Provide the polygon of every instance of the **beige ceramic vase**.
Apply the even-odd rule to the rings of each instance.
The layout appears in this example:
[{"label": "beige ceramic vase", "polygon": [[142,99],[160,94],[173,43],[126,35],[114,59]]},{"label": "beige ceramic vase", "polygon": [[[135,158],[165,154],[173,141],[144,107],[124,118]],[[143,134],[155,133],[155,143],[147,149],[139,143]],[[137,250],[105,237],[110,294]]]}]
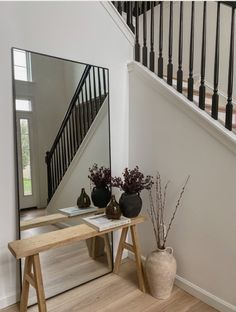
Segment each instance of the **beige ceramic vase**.
[{"label": "beige ceramic vase", "polygon": [[173,255],[173,249],[170,247],[166,247],[168,248],[162,250],[158,249],[154,251],[147,257],[145,266],[146,270],[147,279],[149,284],[150,291],[152,296],[158,299],[167,299],[171,294],[176,274],[176,267],[177,269],[176,261]]}]

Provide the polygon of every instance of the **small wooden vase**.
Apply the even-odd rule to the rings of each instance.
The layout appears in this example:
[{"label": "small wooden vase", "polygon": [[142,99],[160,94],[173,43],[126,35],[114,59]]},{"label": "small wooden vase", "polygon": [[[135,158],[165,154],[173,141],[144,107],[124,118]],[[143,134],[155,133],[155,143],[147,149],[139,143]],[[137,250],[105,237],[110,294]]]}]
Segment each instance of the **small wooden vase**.
[{"label": "small wooden vase", "polygon": [[82,208],[86,208],[90,207],[91,202],[89,197],[86,193],[84,188],[82,188],[81,193],[78,199],[77,200],[77,205],[78,207],[84,209]]}]

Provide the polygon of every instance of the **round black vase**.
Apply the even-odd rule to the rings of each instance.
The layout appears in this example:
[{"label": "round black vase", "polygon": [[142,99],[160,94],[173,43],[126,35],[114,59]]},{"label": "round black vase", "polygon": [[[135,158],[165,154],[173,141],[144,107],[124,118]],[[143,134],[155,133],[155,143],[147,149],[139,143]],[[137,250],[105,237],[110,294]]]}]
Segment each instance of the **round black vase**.
[{"label": "round black vase", "polygon": [[110,188],[104,187],[94,187],[91,194],[91,198],[93,202],[94,206],[98,207],[99,208],[105,208],[109,202],[111,198],[111,193],[109,189]]},{"label": "round black vase", "polygon": [[142,206],[142,200],[139,194],[131,194],[123,193],[120,198],[119,201],[120,208],[122,213],[124,216],[129,218],[133,218],[138,216],[141,210]]}]

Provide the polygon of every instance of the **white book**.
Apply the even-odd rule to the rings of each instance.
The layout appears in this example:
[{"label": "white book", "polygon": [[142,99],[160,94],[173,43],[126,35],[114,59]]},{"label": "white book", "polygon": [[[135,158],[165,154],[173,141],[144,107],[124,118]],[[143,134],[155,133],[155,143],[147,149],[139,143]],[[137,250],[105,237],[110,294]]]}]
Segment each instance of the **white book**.
[{"label": "white book", "polygon": [[98,208],[94,207],[85,208],[83,209],[79,208],[76,206],[74,207],[70,207],[58,209],[60,212],[71,217],[74,216],[81,215],[89,213],[96,212],[98,211]]},{"label": "white book", "polygon": [[82,218],[83,221],[94,228],[99,231],[103,231],[109,229],[121,226],[127,224],[131,223],[131,219],[121,216],[119,220],[108,219],[105,214],[104,212],[103,214],[95,215],[87,217]]}]

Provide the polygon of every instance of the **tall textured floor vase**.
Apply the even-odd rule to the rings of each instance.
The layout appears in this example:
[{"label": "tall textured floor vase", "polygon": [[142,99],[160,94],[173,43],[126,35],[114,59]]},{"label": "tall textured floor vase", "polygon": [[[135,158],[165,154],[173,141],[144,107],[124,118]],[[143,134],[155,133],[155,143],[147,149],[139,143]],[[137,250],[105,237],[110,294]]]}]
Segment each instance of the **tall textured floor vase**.
[{"label": "tall textured floor vase", "polygon": [[172,290],[176,274],[176,267],[177,269],[176,261],[173,255],[173,249],[169,247],[165,249],[158,249],[154,251],[147,257],[145,266],[147,278],[150,290],[152,296],[158,299],[166,299],[170,297]]}]

